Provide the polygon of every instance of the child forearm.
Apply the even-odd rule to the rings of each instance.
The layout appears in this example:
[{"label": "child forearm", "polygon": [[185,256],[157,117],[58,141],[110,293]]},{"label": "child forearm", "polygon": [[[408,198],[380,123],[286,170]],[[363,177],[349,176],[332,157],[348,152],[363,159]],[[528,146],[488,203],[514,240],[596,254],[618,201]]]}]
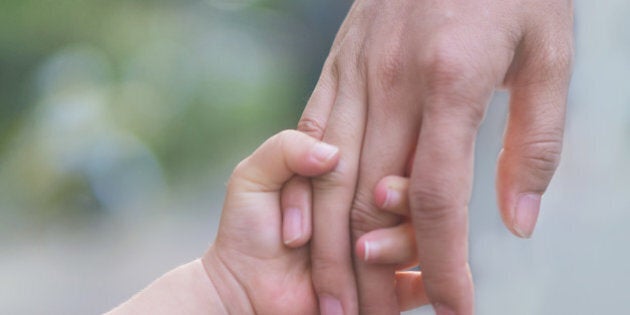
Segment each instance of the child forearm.
[{"label": "child forearm", "polygon": [[208,278],[201,261],[198,259],[172,270],[156,280],[147,287],[130,299],[108,313],[113,315],[132,314],[228,314],[213,283]]}]

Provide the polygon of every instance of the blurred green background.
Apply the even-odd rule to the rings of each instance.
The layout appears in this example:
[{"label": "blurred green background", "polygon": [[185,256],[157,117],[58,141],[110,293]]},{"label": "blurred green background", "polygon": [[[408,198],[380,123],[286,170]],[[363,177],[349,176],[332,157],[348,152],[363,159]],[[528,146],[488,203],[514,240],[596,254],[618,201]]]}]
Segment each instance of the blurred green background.
[{"label": "blurred green background", "polygon": [[[95,314],[110,309],[166,271],[199,256],[214,237],[226,181],[233,166],[274,132],[294,126],[316,80],[333,38],[351,1],[319,0],[184,0],[180,1],[84,0],[5,0],[0,3],[0,314]],[[494,169],[506,113],[506,93],[498,93],[481,130],[477,147],[475,189],[471,206],[471,262],[476,281],[478,314],[601,314],[627,311],[628,253],[630,210],[630,94],[626,78],[630,70],[630,4],[623,0],[576,2],[576,57],[563,161],[546,198],[535,238],[526,242],[513,238],[502,226],[494,200]],[[427,309],[413,314],[430,314]]]},{"label": "blurred green background", "polygon": [[[334,27],[316,27],[317,14],[309,1],[207,1],[4,1],[0,8],[0,154],[2,158],[2,201],[10,206],[4,211],[47,223],[65,216],[121,211],[148,198],[164,198],[187,191],[209,176],[233,164],[234,158],[279,129],[293,127],[312,86],[334,31]],[[323,15],[337,25],[343,14],[342,6],[329,3]]]}]

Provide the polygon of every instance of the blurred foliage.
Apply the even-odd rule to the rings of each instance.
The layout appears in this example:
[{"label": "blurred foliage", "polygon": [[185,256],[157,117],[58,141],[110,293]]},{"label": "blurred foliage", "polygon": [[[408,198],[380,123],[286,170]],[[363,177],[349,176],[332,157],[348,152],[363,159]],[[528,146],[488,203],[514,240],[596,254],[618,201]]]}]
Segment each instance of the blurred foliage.
[{"label": "blurred foliage", "polygon": [[166,200],[173,194],[204,182],[208,176],[231,166],[264,139],[278,130],[294,126],[311,89],[335,30],[348,3],[328,1],[328,10],[313,10],[313,1],[206,0],[202,1],[147,1],[13,0],[0,3],[0,211],[6,215],[31,215],[45,218],[100,210],[123,211],[151,199]]}]

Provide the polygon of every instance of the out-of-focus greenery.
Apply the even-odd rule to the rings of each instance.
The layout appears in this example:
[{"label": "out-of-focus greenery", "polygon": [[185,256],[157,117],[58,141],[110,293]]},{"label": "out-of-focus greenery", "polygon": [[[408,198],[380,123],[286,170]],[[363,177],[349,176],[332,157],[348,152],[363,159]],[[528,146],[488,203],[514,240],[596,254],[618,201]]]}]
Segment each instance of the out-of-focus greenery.
[{"label": "out-of-focus greenery", "polygon": [[335,30],[348,3],[330,0],[326,11],[313,9],[313,1],[206,0],[202,1],[61,0],[57,1],[13,0],[0,3],[0,212],[5,216],[47,219],[98,211],[117,211],[140,205],[148,199],[163,198],[198,185],[214,172],[227,169],[264,139],[280,129],[293,127],[309,94]]}]

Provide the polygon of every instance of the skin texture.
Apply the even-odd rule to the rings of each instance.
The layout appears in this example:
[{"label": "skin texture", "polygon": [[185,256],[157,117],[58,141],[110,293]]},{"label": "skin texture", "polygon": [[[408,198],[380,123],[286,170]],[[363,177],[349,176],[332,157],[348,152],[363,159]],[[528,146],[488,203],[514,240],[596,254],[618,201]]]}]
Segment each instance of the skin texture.
[{"label": "skin texture", "polygon": [[[282,219],[280,191],[284,184],[295,174],[310,176],[315,176],[331,170],[340,158],[336,147],[322,145],[320,151],[317,147],[318,141],[294,131],[288,131],[279,134],[266,141],[260,148],[236,167],[230,180],[216,241],[202,260],[223,301],[229,301],[234,308],[227,311],[236,314],[317,314],[317,302],[311,284],[309,248],[305,246],[298,248],[287,248],[283,242],[281,226]],[[322,152],[322,157],[316,158],[317,152]],[[284,196],[284,202],[291,198]]]},{"label": "skin texture", "polygon": [[393,314],[398,312],[395,284],[395,265],[369,265],[350,255],[351,244],[367,232],[398,225],[400,217],[377,210],[370,192],[384,175],[404,175],[411,165],[409,189],[410,223],[417,241],[417,257],[422,269],[426,291],[438,314],[473,314],[473,286],[468,265],[467,227],[468,205],[472,187],[474,146],[477,132],[495,89],[506,88],[511,92],[510,113],[498,165],[497,182],[498,202],[505,225],[518,237],[531,237],[538,214],[541,199],[559,162],[572,57],[572,2],[564,0],[439,0],[356,0],[335,39],[319,80],[300,120],[298,129],[341,148],[341,159],[333,172],[312,181],[313,225],[312,255],[313,281],[316,293],[327,298],[319,301],[326,314]]},{"label": "skin texture", "polygon": [[[374,190],[374,201],[381,211],[384,211],[398,216],[400,223],[396,226],[374,230],[363,235],[356,241],[356,255],[364,261],[371,263],[384,264],[402,264],[402,267],[409,268],[414,267],[418,265],[417,256],[417,247],[413,227],[410,220],[409,195],[409,178],[397,176],[387,176],[379,181]],[[366,248],[369,247],[369,255],[366,255]]]},{"label": "skin texture", "polygon": [[[281,191],[286,182],[296,175],[307,177],[322,175],[332,170],[340,160],[338,148],[328,145],[297,131],[284,131],[269,139],[255,152],[236,167],[229,182],[217,237],[215,241],[202,258],[179,267],[165,274],[128,301],[110,312],[110,314],[277,314],[320,314],[318,298],[313,289],[311,274],[309,233],[297,239],[291,237],[288,247],[282,239],[287,236],[282,226],[289,225],[291,220],[282,210],[305,206],[310,208],[310,194],[301,194],[298,186],[295,194],[286,194],[292,190]],[[427,303],[420,272],[400,272],[397,277],[396,293],[401,308],[397,312],[407,310]],[[395,259],[401,256],[392,249],[387,249],[379,258],[398,263],[404,263]],[[303,217],[303,224],[310,225],[310,217]],[[300,209],[309,214],[311,209]],[[408,245],[408,241],[398,240]],[[373,239],[379,241],[378,236]]]}]

